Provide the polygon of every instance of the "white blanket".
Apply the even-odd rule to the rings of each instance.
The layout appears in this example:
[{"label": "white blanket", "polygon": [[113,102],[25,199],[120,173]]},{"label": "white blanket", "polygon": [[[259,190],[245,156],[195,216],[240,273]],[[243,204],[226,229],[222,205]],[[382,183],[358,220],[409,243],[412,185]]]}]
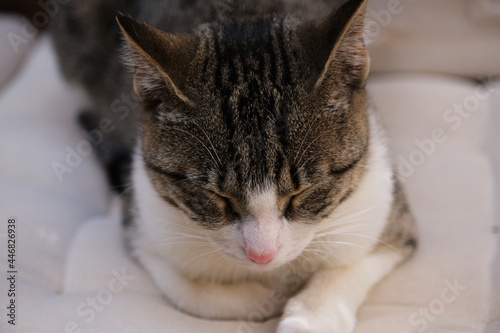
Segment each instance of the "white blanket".
[{"label": "white blanket", "polygon": [[[119,201],[108,189],[103,171],[93,155],[75,157],[73,152],[84,152],[84,139],[76,123],[77,100],[59,74],[49,38],[44,37],[39,40],[16,78],[0,89],[0,267],[5,271],[9,270],[7,252],[7,218],[16,218],[16,326],[8,324],[9,282],[4,277],[0,281],[0,332],[274,332],[277,320],[262,323],[222,322],[197,319],[173,309],[161,295],[146,272],[129,258],[121,244]],[[489,96],[474,83],[451,77],[426,74],[373,76],[369,83],[369,91],[388,129],[396,166],[399,170],[421,233],[420,246],[415,256],[398,268],[372,291],[360,311],[356,333],[451,332],[500,332],[500,315],[494,304],[500,297],[498,247],[499,229],[494,229],[494,209],[498,202],[491,160],[485,147],[498,147],[499,137],[486,131],[500,125],[498,113],[492,118],[492,110],[500,108],[500,85],[490,85]],[[463,105],[463,115],[453,112],[454,105]]]}]

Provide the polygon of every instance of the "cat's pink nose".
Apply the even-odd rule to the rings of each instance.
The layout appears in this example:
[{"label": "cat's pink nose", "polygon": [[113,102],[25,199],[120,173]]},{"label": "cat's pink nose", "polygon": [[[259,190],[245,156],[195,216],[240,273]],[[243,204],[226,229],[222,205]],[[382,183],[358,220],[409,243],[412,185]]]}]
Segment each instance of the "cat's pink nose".
[{"label": "cat's pink nose", "polygon": [[251,251],[247,251],[246,253],[248,258],[249,258],[256,263],[261,264],[265,264],[267,263],[276,256],[277,252],[278,251],[269,252],[271,253],[261,254],[256,254]]}]

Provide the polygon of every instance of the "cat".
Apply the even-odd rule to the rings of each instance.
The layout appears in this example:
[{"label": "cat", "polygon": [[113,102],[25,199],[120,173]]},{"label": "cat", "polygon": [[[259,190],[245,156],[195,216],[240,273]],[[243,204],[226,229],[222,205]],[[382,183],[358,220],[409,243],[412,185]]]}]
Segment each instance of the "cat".
[{"label": "cat", "polygon": [[[394,177],[384,134],[367,99],[365,84],[369,70],[369,58],[363,39],[367,0],[350,0],[340,5],[326,1],[285,0],[276,2],[243,0],[227,3],[223,14],[219,3],[193,0],[165,1],[89,0],[84,5],[69,3],[54,27],[56,44],[65,76],[82,87],[92,102],[82,119],[88,128],[107,115],[119,128],[107,138],[108,161],[131,158],[130,189],[124,192],[124,231],[131,254],[146,268],[171,304],[183,311],[202,318],[261,321],[281,315],[277,332],[351,332],[356,324],[356,313],[371,288],[413,252],[417,243],[417,231],[402,189]],[[134,89],[141,103],[122,120],[111,106],[117,97]],[[118,60],[121,51],[133,77]],[[116,17],[118,29],[113,28],[116,10],[123,12]]]}]

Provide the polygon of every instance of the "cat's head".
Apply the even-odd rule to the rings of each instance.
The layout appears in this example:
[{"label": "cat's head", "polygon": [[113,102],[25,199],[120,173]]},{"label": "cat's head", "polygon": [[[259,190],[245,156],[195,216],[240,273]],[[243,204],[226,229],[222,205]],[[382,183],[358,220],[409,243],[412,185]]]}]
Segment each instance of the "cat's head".
[{"label": "cat's head", "polygon": [[146,24],[127,17],[117,18],[130,48],[130,59],[135,73],[134,86],[144,105],[141,140],[143,161],[152,184],[167,205],[174,206],[204,230],[215,247],[233,261],[249,267],[275,267],[296,258],[309,243],[317,227],[345,200],[354,192],[364,172],[363,161],[367,157],[369,135],[364,86],[369,67],[369,60],[363,41],[365,1],[358,0],[348,2],[323,20],[301,24],[291,17],[259,19],[202,25],[194,35],[166,33]]}]

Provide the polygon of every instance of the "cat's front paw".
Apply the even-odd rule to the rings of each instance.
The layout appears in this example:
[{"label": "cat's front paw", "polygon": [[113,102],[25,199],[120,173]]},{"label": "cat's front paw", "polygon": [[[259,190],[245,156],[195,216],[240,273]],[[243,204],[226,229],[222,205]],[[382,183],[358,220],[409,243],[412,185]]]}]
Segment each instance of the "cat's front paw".
[{"label": "cat's front paw", "polygon": [[337,303],[334,307],[326,309],[317,308],[299,300],[295,299],[291,299],[286,306],[284,314],[281,319],[278,328],[277,333],[351,333],[355,325],[355,314],[348,310],[347,306],[342,306],[342,303]]}]

